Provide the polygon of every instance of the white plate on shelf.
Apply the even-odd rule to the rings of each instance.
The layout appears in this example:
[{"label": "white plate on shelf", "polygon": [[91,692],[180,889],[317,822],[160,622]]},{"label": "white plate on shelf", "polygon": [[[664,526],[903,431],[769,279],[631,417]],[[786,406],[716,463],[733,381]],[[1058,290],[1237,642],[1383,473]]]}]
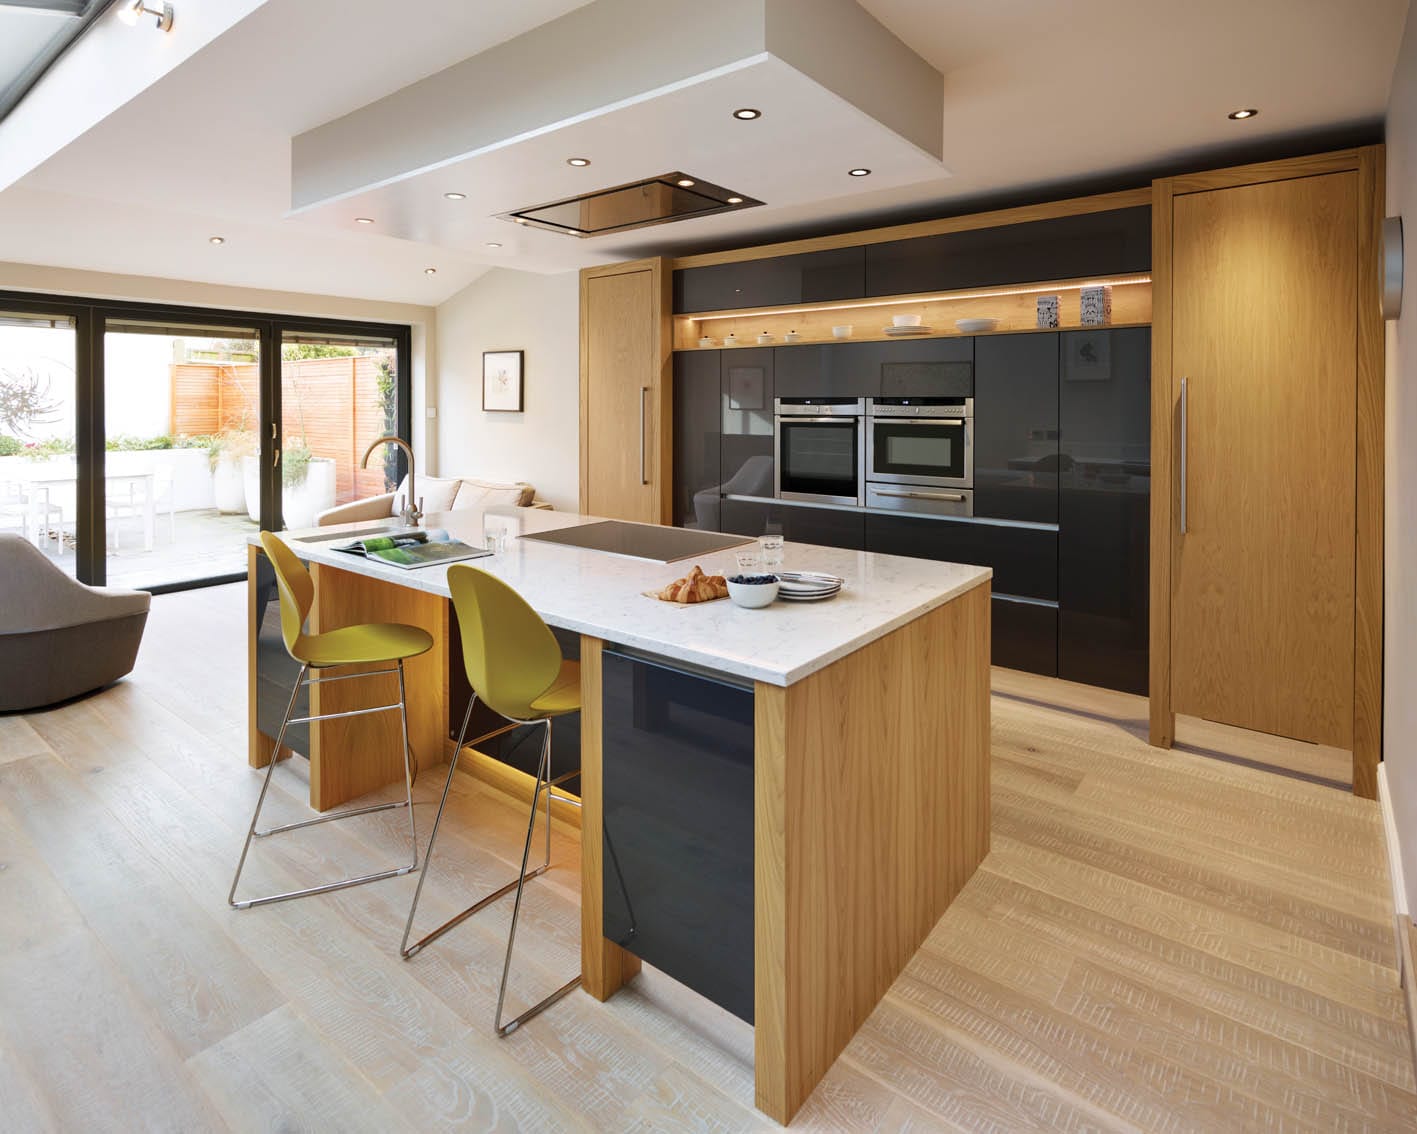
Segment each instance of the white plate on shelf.
[{"label": "white plate on shelf", "polygon": [[974,318],[963,318],[955,321],[955,325],[958,330],[965,333],[976,333],[992,331],[998,326],[999,319],[991,317],[976,317]]},{"label": "white plate on shelf", "polygon": [[933,334],[933,329],[927,326],[905,326],[894,325],[883,328],[883,334],[892,337],[907,337]]}]

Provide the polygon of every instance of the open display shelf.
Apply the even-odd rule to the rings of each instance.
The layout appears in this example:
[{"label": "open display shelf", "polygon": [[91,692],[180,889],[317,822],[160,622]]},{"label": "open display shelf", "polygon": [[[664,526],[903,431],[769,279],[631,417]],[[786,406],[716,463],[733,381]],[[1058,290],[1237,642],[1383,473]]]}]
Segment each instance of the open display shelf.
[{"label": "open display shelf", "polygon": [[[895,337],[956,337],[969,334],[1081,329],[1080,292],[1085,286],[1110,285],[1112,314],[1107,327],[1150,325],[1152,310],[1152,283],[1148,275],[1131,275],[1113,278],[1093,278],[871,299],[675,315],[673,319],[674,350],[814,344],[842,341],[887,341]],[[918,336],[895,336],[884,333],[895,315],[918,315],[929,332]],[[1059,327],[1038,328],[1036,299],[1047,294],[1059,296]],[[989,332],[966,332],[956,329],[955,320],[986,317],[998,319],[997,325]],[[853,332],[845,339],[834,338],[832,327],[851,324]],[[771,335],[770,342],[758,343],[759,334]],[[701,348],[699,339],[710,337],[713,343]],[[790,343],[784,337],[794,330],[798,337]]]}]

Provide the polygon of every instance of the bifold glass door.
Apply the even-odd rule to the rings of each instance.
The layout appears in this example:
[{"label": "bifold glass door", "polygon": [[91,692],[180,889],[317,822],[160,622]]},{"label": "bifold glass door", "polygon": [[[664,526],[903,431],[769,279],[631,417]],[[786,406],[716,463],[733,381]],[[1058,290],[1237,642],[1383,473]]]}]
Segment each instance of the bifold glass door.
[{"label": "bifold glass door", "polygon": [[79,575],[79,487],[77,357],[76,319],[71,315],[7,311],[0,302],[0,530],[21,535],[70,576]]},{"label": "bifold glass door", "polygon": [[253,327],[188,325],[162,321],[107,318],[103,330],[104,436],[102,488],[107,583],[127,587],[169,587],[246,571],[248,537],[260,528],[262,393],[260,335]]}]

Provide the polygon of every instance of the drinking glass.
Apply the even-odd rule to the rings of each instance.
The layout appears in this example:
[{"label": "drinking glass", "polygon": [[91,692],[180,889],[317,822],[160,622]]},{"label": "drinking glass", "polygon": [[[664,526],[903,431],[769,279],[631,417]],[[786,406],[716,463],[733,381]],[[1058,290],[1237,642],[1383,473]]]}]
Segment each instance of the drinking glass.
[{"label": "drinking glass", "polygon": [[761,557],[757,550],[746,550],[736,553],[736,561],[739,574],[754,575],[760,572],[761,566]]},{"label": "drinking glass", "polygon": [[768,525],[764,535],[759,537],[758,542],[762,558],[763,567],[767,572],[772,573],[782,566],[784,554],[784,537],[778,525]]},{"label": "drinking glass", "polygon": [[499,518],[487,517],[484,520],[483,540],[485,549],[496,555],[506,550],[508,542],[508,533],[505,521]]}]

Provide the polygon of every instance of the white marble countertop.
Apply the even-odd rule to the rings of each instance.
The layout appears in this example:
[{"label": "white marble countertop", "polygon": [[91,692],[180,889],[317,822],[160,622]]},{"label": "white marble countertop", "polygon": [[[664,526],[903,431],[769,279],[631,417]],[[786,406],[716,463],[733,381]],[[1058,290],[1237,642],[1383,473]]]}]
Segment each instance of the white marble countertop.
[{"label": "white marble countertop", "polygon": [[[703,604],[669,604],[643,595],[687,574],[696,561],[708,575],[737,573],[733,550],[670,564],[660,564],[565,546],[512,538],[502,554],[469,561],[513,586],[550,625],[741,678],[785,686],[795,682],[992,578],[988,568],[786,542],[783,569],[829,572],[846,580],[837,597],[818,603],[778,602],[759,610],[743,609],[726,599]],[[282,534],[303,559],[447,596],[447,565],[404,570],[331,549],[333,544],[376,526],[358,523]],[[533,532],[595,522],[601,518],[537,509],[495,508],[432,514],[423,520],[425,529],[446,528],[452,535],[478,547],[483,544],[484,516],[495,516],[513,532]],[[397,530],[398,522],[392,519],[384,527]]]}]

